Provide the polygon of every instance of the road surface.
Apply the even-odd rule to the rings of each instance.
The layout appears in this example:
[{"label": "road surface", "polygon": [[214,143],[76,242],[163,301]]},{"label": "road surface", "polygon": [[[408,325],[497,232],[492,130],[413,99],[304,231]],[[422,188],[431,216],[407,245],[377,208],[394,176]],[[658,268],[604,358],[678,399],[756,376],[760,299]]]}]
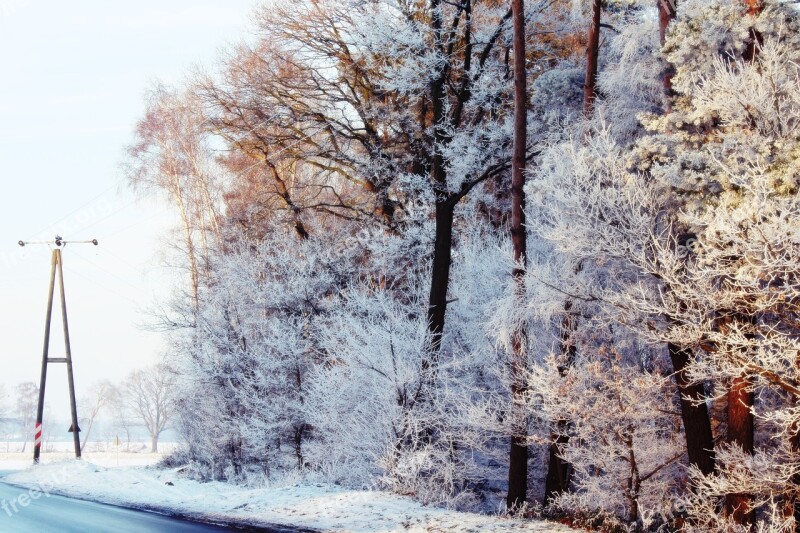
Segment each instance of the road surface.
[{"label": "road surface", "polygon": [[[52,495],[48,496],[5,484],[0,481],[0,530],[4,533],[123,533],[131,532],[140,533],[160,532],[169,533],[197,533],[231,531],[259,531],[281,533],[290,533],[308,530],[299,530],[277,526],[270,528],[227,528],[203,524],[150,513]],[[9,472],[0,471],[0,479]],[[30,495],[39,495],[35,499]]]}]

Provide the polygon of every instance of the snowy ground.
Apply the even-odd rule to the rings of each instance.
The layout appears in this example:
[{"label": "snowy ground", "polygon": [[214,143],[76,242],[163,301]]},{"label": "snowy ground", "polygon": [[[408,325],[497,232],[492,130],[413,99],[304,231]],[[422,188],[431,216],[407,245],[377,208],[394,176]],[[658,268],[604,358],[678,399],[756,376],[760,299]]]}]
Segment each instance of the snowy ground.
[{"label": "snowy ground", "polygon": [[[128,453],[124,452],[117,453],[109,452],[88,452],[83,454],[83,458],[93,464],[106,467],[125,466],[148,466],[156,464],[163,458],[163,454]],[[0,470],[22,470],[32,465],[32,453],[0,453]],[[55,452],[42,455],[40,460],[41,464],[61,463],[74,458],[74,452]]]},{"label": "snowy ground", "polygon": [[[106,467],[123,466],[144,466],[155,465],[167,454],[172,452],[178,445],[172,442],[159,444],[159,453],[150,453],[147,444],[135,442],[117,447],[103,443],[90,442],[81,456],[90,463]],[[29,445],[26,452],[21,452],[21,445],[16,445],[13,450],[0,452],[0,470],[20,470],[29,467],[32,463],[32,449]],[[74,458],[74,450],[72,442],[59,442],[48,445],[42,452],[39,462],[46,464],[68,460]]]},{"label": "snowy ground", "polygon": [[346,490],[322,485],[295,485],[265,488],[244,488],[222,483],[199,483],[185,478],[176,470],[160,470],[153,467],[107,467],[84,461],[73,460],[41,464],[6,476],[4,482],[45,492],[220,522],[258,524],[283,524],[328,531],[339,531],[373,533],[384,532],[449,532],[467,533],[532,532],[563,533],[575,531],[563,525],[538,521],[522,521],[457,512],[424,506],[410,499],[379,492]]}]

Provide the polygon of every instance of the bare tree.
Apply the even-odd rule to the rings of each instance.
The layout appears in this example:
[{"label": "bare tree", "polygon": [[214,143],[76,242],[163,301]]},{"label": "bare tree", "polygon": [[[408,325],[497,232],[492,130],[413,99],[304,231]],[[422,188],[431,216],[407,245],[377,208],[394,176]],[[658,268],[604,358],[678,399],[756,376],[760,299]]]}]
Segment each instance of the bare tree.
[{"label": "bare tree", "polygon": [[82,405],[80,411],[85,415],[82,419],[84,423],[84,432],[81,450],[83,451],[89,439],[93,425],[97,417],[104,408],[112,403],[117,394],[117,390],[111,382],[105,380],[94,383],[91,387],[88,392],[81,400]]},{"label": "bare tree", "polygon": [[151,437],[151,453],[158,453],[158,438],[164,430],[170,418],[172,403],[173,378],[164,365],[156,365],[142,370],[137,370],[131,373],[126,380],[124,389],[125,401],[135,417],[142,421]]},{"label": "bare tree", "polygon": [[212,244],[209,239],[219,239],[220,235],[217,190],[214,180],[216,168],[204,129],[204,119],[188,96],[172,90],[162,85],[156,85],[148,95],[146,115],[137,125],[135,141],[128,148],[129,157],[126,163],[127,176],[131,185],[136,188],[154,190],[165,193],[180,213],[183,238],[190,276],[193,308],[197,308],[201,278],[209,270],[209,257]]},{"label": "bare tree", "polygon": [[131,430],[136,425],[136,421],[129,407],[124,390],[117,389],[116,393],[111,399],[108,406],[110,410],[113,421],[113,429],[118,437],[121,431],[124,435],[126,451],[130,451],[131,435]]},{"label": "bare tree", "polygon": [[23,439],[23,446],[21,451],[25,453],[28,440],[31,436],[37,408],[39,393],[39,387],[33,382],[25,382],[17,385],[16,390],[16,414],[21,424]]}]

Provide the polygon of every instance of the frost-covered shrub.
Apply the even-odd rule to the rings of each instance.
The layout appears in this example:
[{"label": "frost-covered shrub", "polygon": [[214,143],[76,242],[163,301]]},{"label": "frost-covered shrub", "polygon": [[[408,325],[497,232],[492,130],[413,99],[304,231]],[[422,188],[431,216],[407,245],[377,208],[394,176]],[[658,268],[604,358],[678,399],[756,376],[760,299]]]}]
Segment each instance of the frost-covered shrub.
[{"label": "frost-covered shrub", "polygon": [[378,463],[388,451],[399,446],[407,433],[413,430],[408,426],[411,413],[421,401],[424,372],[426,327],[423,319],[419,317],[418,296],[410,287],[409,301],[404,304],[390,298],[386,292],[353,287],[342,298],[341,302],[318,332],[320,360],[308,381],[309,395],[305,407],[310,422],[321,437],[314,447],[314,462],[334,480],[351,485],[370,485],[380,473]]},{"label": "frost-covered shrub", "polygon": [[529,376],[528,406],[532,415],[544,422],[549,422],[561,443],[559,452],[574,471],[574,491],[561,494],[550,503],[553,507],[562,511],[581,514],[607,514],[619,517],[626,522],[642,524],[662,511],[665,503],[674,499],[683,466],[680,461],[683,454],[683,437],[676,429],[680,421],[670,412],[675,398],[675,391],[668,378],[624,363],[619,355],[608,351],[602,351],[589,358],[583,358],[567,367],[558,357],[551,356],[540,366],[533,367]]},{"label": "frost-covered shrub", "polygon": [[338,269],[347,261],[332,263],[313,240],[290,247],[279,233],[255,247],[242,243],[231,243],[229,251],[217,261],[213,279],[202,292],[195,327],[180,339],[182,343],[176,347],[173,363],[184,391],[181,407],[184,432],[197,460],[207,464],[215,477],[238,476],[246,466],[257,465],[267,474],[274,468],[284,469],[291,465],[302,469],[305,465],[304,444],[313,434],[302,408],[306,395],[306,377],[316,363],[315,331],[342,274]]}]

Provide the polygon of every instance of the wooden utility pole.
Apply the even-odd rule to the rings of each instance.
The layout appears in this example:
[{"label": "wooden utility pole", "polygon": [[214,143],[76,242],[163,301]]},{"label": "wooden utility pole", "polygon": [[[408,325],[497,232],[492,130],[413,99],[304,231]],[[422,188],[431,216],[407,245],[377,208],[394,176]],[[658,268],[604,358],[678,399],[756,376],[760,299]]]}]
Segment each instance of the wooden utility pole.
[{"label": "wooden utility pole", "polygon": [[[69,333],[65,291],[63,275],[63,268],[62,247],[69,243],[57,235],[54,242],[56,248],[52,250],[51,263],[51,270],[45,324],[44,340],[36,423],[35,428],[34,451],[33,459],[34,463],[38,463],[40,459],[42,439],[42,428],[47,372],[48,363],[66,363],[71,415],[71,426],[69,431],[73,434],[73,440],[76,458],[81,459],[81,449],[74,382],[71,348]],[[56,277],[57,275],[60,288],[60,298],[65,346],[65,358],[49,358],[50,333]],[[53,244],[51,243],[31,242],[19,241],[19,246],[25,246],[31,244]],[[71,242],[98,244],[97,239],[89,241],[73,241]]]}]

